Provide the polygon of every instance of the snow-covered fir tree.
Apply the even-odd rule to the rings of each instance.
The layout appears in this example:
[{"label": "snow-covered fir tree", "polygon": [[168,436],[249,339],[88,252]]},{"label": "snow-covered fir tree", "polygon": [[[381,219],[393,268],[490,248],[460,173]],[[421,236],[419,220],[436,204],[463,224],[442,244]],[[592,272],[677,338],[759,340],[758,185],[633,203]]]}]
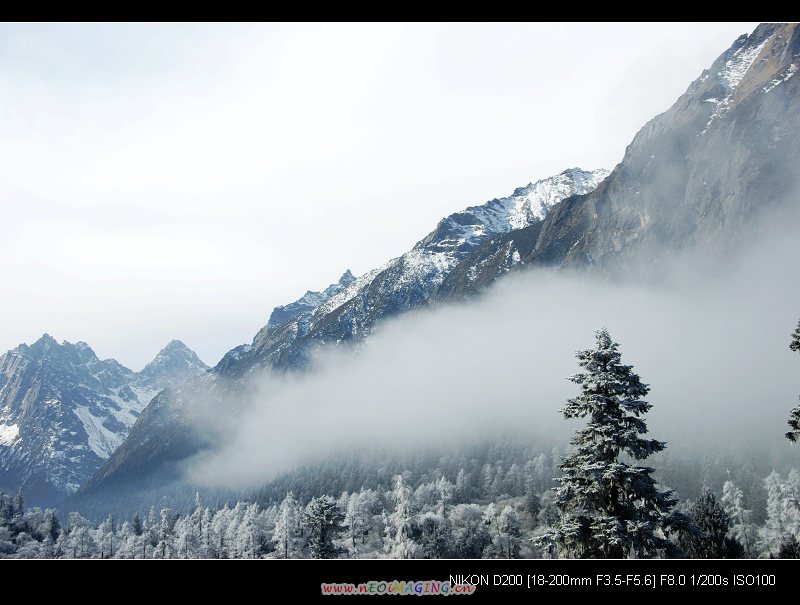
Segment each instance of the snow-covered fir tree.
[{"label": "snow-covered fir tree", "polygon": [[461,503],[468,502],[471,495],[471,490],[469,482],[469,478],[464,468],[461,468],[457,474],[456,483],[456,502]]},{"label": "snow-covered fir tree", "polygon": [[779,549],[785,534],[783,508],[783,482],[779,473],[774,471],[764,479],[764,485],[767,497],[766,506],[766,521],[760,532],[760,547],[763,552],[774,554]]},{"label": "snow-covered fir tree", "polygon": [[381,509],[380,499],[374,490],[368,489],[348,494],[343,524],[343,535],[345,542],[345,547],[351,557],[358,557],[359,551],[366,543],[371,528],[375,522],[375,516],[379,514]]},{"label": "snow-covered fir tree", "polygon": [[68,558],[90,558],[96,550],[96,543],[92,535],[90,522],[77,512],[70,512],[65,546]]},{"label": "snow-covered fir tree", "polygon": [[693,525],[680,532],[679,542],[685,554],[690,558],[704,559],[721,558],[741,558],[744,554],[744,548],[736,539],[729,535],[731,524],[731,518],[718,502],[710,489],[704,488],[699,498],[691,507],[689,515]]},{"label": "snow-covered fir tree", "polygon": [[402,475],[396,475],[392,497],[395,505],[394,509],[387,517],[384,546],[385,555],[389,558],[406,559],[420,558],[423,553],[422,546],[415,541],[415,509],[410,489],[406,484]]},{"label": "snow-covered fir tree", "polygon": [[343,517],[337,502],[333,497],[325,495],[311,500],[306,509],[303,524],[308,533],[307,539],[310,558],[321,559],[335,558],[340,550],[333,542],[340,530]]},{"label": "snow-covered fir tree", "polygon": [[795,536],[800,536],[800,472],[793,468],[789,473],[786,481],[784,485],[783,496],[783,511],[784,523],[788,534]]},{"label": "snow-covered fir tree", "polygon": [[[115,545],[114,543],[116,527],[113,516],[109,515],[98,527],[95,533],[95,540],[100,548],[100,559],[113,558]],[[117,543],[117,548],[120,546]]]},{"label": "snow-covered fir tree", "polygon": [[518,512],[512,507],[507,505],[499,512],[492,502],[487,508],[484,514],[484,521],[489,529],[491,543],[484,548],[484,558],[518,558],[520,554],[521,544],[520,518]]},{"label": "snow-covered fir tree", "polygon": [[731,520],[730,535],[743,545],[744,557],[751,558],[756,555],[757,528],[752,523],[752,512],[744,507],[744,495],[741,489],[736,486],[729,478],[723,485],[721,504]]},{"label": "snow-covered fir tree", "polygon": [[654,469],[624,461],[623,455],[639,461],[665,448],[665,442],[643,438],[647,428],[643,416],[652,406],[643,399],[650,391],[631,367],[622,363],[618,344],[613,341],[605,328],[596,332],[596,348],[577,352],[578,364],[584,371],[569,378],[580,387],[580,395],[569,400],[562,412],[566,419],[589,417],[586,426],[578,430],[571,441],[574,450],[562,459],[560,485],[556,492],[556,504],[561,515],[557,525],[547,536],[555,542],[562,556],[596,558],[653,557],[672,547],[665,533],[675,518],[672,510],[677,501],[670,490],[660,490],[652,476]]},{"label": "snow-covered fir tree", "polygon": [[[790,429],[785,435],[785,437],[794,443],[800,438],[800,403],[790,412],[790,416],[788,422]],[[790,343],[790,350],[800,352],[800,323],[799,321],[798,326],[792,335]]]},{"label": "snow-covered fir tree", "polygon": [[173,530],[175,519],[170,509],[166,508],[161,510],[158,532],[158,542],[156,545],[155,558],[165,559],[172,558],[176,555],[177,551],[173,534]]},{"label": "snow-covered fir tree", "polygon": [[785,481],[778,472],[773,471],[764,481],[765,489],[767,494],[766,511],[766,521],[760,532],[762,552],[766,555],[775,556],[786,542],[793,536],[800,537],[800,472],[793,468]]},{"label": "snow-covered fir tree", "polygon": [[485,549],[491,542],[491,536],[485,520],[485,509],[476,504],[459,504],[451,509],[452,541],[453,556],[457,558],[482,558]]},{"label": "snow-covered fir tree", "polygon": [[780,559],[800,559],[800,542],[795,535],[789,535],[783,542],[775,558]]}]

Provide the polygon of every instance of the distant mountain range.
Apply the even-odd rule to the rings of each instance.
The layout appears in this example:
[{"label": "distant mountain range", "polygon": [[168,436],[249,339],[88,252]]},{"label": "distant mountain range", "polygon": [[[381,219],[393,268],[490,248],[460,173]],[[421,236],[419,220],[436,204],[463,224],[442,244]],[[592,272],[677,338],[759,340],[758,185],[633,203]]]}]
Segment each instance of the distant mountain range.
[{"label": "distant mountain range", "polygon": [[76,491],[122,443],[144,408],[160,390],[176,386],[207,370],[207,366],[180,341],[172,341],[140,372],[134,372],[112,359],[100,360],[86,343],[59,342],[46,334],[30,346],[23,344],[0,356],[0,489],[14,492],[21,485],[32,502],[55,502]]}]

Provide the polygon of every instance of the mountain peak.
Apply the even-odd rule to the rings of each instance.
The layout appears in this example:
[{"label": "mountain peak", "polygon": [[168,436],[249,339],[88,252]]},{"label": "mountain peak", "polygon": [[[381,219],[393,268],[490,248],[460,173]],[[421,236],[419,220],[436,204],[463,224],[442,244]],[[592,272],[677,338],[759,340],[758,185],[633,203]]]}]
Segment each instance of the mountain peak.
[{"label": "mountain peak", "polygon": [[[331,284],[321,292],[308,290],[302,297],[288,304],[275,307],[271,314],[266,327],[267,330],[276,328],[285,324],[301,314],[312,311],[350,286],[357,279],[348,268],[341,276],[337,282]],[[256,339],[260,338],[257,334]]]},{"label": "mountain peak", "polygon": [[353,274],[350,269],[347,269],[340,278],[337,283],[341,285],[346,286],[350,285],[356,278]]},{"label": "mountain peak", "polygon": [[160,350],[159,355],[179,355],[196,356],[196,354],[186,345],[181,340],[173,339],[164,347]]},{"label": "mountain peak", "polygon": [[159,389],[178,386],[187,380],[206,371],[209,367],[197,356],[198,355],[180,340],[173,339],[159,351],[155,358],[144,367],[138,374],[140,381],[145,383],[149,386]]},{"label": "mountain peak", "polygon": [[34,342],[32,346],[41,345],[54,345],[58,346],[58,341],[52,337],[49,333],[44,333],[38,340]]},{"label": "mountain peak", "polygon": [[750,102],[761,104],[763,100],[754,98],[767,94],[776,95],[773,90],[786,88],[800,68],[798,57],[798,42],[800,31],[797,24],[785,23],[769,23],[760,25],[749,35],[742,35],[704,71],[689,87],[685,95],[678,99],[671,109],[648,122],[629,148],[634,151],[643,140],[661,136],[665,132],[683,124],[689,124],[693,127],[700,126],[698,136],[706,136],[717,128],[727,114]]},{"label": "mountain peak", "polygon": [[13,441],[0,442],[0,478],[22,477],[31,484],[40,486],[39,498],[59,498],[76,489],[122,441],[149,399],[131,390],[129,384],[136,375],[113,359],[100,360],[86,342],[58,342],[47,333],[30,346],[22,344],[0,357],[0,383],[11,386],[0,390],[0,425],[11,427]]}]

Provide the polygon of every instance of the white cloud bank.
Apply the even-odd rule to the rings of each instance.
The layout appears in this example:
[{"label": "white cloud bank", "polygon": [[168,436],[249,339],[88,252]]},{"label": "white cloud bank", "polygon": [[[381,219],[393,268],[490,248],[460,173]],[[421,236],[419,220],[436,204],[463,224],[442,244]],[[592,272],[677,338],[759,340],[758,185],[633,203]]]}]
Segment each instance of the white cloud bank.
[{"label": "white cloud bank", "polygon": [[783,436],[786,416],[800,392],[799,361],[788,349],[789,336],[800,314],[800,283],[795,277],[800,243],[777,232],[744,259],[730,259],[702,270],[687,264],[678,265],[661,284],[626,286],[593,280],[587,276],[534,271],[507,278],[478,300],[417,313],[387,323],[354,351],[344,348],[323,350],[316,358],[316,370],[307,375],[264,377],[246,413],[237,419],[221,452],[197,460],[189,473],[196,482],[233,487],[256,485],[298,465],[313,462],[350,447],[416,448],[490,436],[496,431],[511,430],[565,442],[574,425],[561,419],[558,410],[577,387],[563,378],[577,371],[574,350],[593,345],[593,331],[605,324],[622,347],[623,361],[632,364],[652,390],[649,400],[655,405],[648,417],[651,436],[668,441],[675,451],[686,451],[701,445],[788,447]]}]

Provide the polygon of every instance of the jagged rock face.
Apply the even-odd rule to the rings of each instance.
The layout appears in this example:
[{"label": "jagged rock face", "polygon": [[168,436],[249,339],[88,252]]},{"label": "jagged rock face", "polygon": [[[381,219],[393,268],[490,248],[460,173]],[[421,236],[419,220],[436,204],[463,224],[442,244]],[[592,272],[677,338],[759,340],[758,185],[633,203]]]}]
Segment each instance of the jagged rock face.
[{"label": "jagged rock face", "polygon": [[742,36],[697,79],[669,110],[653,119],[641,129],[627,149],[623,161],[597,189],[585,196],[573,197],[556,206],[545,219],[536,246],[523,262],[579,267],[598,266],[613,272],[627,272],[642,262],[666,257],[664,251],[719,248],[734,245],[758,212],[799,192],[800,128],[800,77],[795,77],[800,65],[800,30],[796,24],[762,24],[749,36]]},{"label": "jagged rock face", "polygon": [[543,223],[540,221],[522,229],[518,229],[491,239],[470,254],[452,270],[439,287],[434,297],[434,301],[446,301],[477,294],[496,280],[510,271],[521,268],[523,261],[532,252],[540,234]]},{"label": "jagged rock face", "polygon": [[341,292],[356,280],[349,268],[336,283],[332,284],[321,292],[311,291],[307,291],[303,297],[289,304],[276,307],[273,311],[268,321],[266,328],[268,330],[274,330],[290,321],[298,316],[312,311],[328,300]]},{"label": "jagged rock face", "polygon": [[32,502],[50,502],[77,490],[121,444],[143,409],[164,385],[173,382],[190,371],[183,361],[191,359],[194,377],[203,365],[182,343],[172,343],[141,373],[135,373],[112,359],[100,360],[86,343],[59,343],[48,334],[30,346],[23,344],[0,357],[0,489],[12,490],[21,485]]}]

